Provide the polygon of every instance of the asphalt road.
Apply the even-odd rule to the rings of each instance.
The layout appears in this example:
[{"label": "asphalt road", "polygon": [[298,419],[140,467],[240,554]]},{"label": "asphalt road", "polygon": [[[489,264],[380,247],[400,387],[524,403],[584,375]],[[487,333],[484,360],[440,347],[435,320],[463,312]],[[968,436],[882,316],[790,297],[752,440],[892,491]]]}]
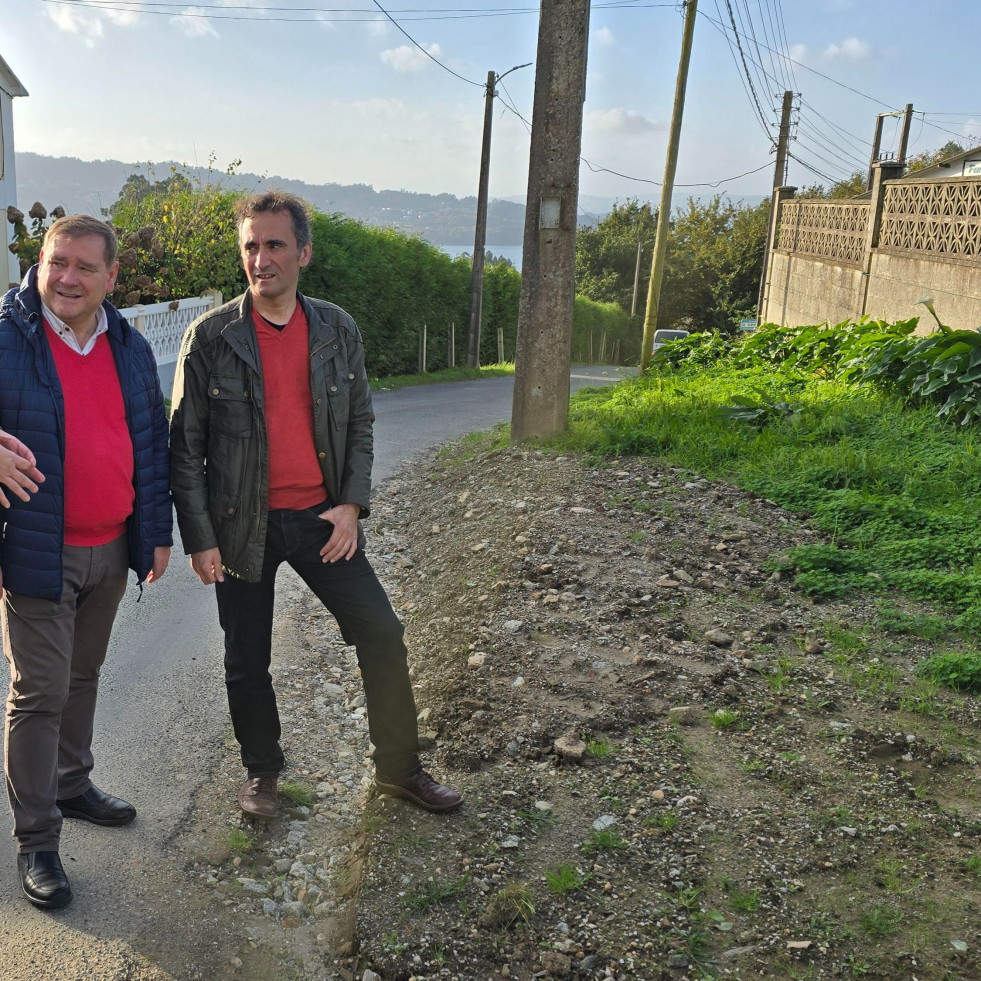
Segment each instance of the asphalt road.
[{"label": "asphalt road", "polygon": [[[75,900],[66,910],[45,914],[30,907],[20,892],[14,845],[6,835],[0,845],[0,977],[8,981],[23,979],[128,977],[122,967],[131,952],[142,954],[166,970],[168,944],[195,945],[205,963],[210,942],[207,917],[189,925],[181,902],[182,874],[167,846],[192,818],[191,801],[207,786],[216,760],[223,754],[228,725],[221,673],[222,645],[211,590],[193,578],[178,543],[164,580],[146,588],[139,604],[135,586],[124,597],[102,679],[96,727],[94,780],[101,788],[134,802],[140,815],[133,825],[120,829],[97,828],[77,821],[65,821],[60,850],[75,891]],[[509,419],[513,379],[506,377],[469,382],[422,386],[376,393],[375,482],[382,481],[416,454],[468,432],[484,429]],[[572,374],[572,388],[615,382],[627,369],[575,367]],[[8,679],[6,663],[0,664],[0,682],[5,690]]]}]

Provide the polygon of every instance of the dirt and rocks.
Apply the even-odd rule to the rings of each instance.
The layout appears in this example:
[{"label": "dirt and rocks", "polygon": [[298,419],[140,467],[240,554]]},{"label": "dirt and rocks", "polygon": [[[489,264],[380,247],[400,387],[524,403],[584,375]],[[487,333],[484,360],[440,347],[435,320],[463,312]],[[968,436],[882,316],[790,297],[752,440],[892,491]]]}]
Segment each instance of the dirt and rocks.
[{"label": "dirt and rocks", "polygon": [[588,467],[578,458],[496,447],[489,437],[455,445],[382,486],[368,527],[371,556],[406,624],[427,768],[467,796],[455,815],[431,815],[371,791],[365,711],[353,655],[299,584],[288,580],[275,669],[292,781],[301,799],[266,829],[235,817],[234,791],[241,776],[230,742],[221,793],[203,798],[183,842],[191,884],[212,893],[242,940],[223,968],[226,977],[378,981],[562,978],[579,979],[790,978],[979,979],[981,880],[977,700],[926,688],[913,671],[932,643],[883,629],[873,600],[813,604],[796,593],[772,561],[817,536],[804,522],[767,501],[649,459],[620,459]]}]

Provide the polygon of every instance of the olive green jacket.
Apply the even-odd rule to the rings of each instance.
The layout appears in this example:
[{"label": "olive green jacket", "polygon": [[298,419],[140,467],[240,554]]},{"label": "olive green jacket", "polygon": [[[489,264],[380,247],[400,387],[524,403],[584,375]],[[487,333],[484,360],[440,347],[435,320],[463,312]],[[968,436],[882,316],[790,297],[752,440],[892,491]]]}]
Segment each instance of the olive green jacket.
[{"label": "olive green jacket", "polygon": [[[178,359],[172,401],[171,442],[171,484],[184,550],[188,554],[218,547],[225,572],[250,582],[261,576],[268,512],[268,460],[261,363],[249,292],[195,320],[185,332]],[[299,296],[309,324],[310,386],[313,399],[315,447],[331,505],[357,503],[362,518],[369,516],[374,420],[361,336],[353,319],[335,304]],[[359,546],[364,546],[363,532],[359,524]]]}]

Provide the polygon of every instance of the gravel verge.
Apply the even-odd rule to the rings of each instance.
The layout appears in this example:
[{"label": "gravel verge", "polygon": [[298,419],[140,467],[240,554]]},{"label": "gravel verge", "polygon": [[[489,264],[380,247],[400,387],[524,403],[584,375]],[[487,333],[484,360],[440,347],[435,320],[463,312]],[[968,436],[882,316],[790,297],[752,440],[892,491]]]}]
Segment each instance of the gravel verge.
[{"label": "gravel verge", "polygon": [[978,700],[923,688],[913,671],[932,643],[881,629],[879,609],[868,599],[814,605],[795,593],[771,562],[793,545],[818,540],[806,524],[764,499],[649,460],[618,460],[590,469],[577,459],[520,450],[502,450],[470,440],[402,473],[379,490],[368,535],[372,558],[405,622],[429,769],[467,795],[457,815],[433,816],[371,791],[364,704],[353,656],[303,587],[288,581],[277,636],[277,676],[291,781],[302,799],[266,829],[234,816],[239,769],[231,743],[221,791],[201,801],[186,840],[189,880],[212,893],[242,932],[242,952],[227,962],[228,977],[384,979],[589,978],[979,978]]}]

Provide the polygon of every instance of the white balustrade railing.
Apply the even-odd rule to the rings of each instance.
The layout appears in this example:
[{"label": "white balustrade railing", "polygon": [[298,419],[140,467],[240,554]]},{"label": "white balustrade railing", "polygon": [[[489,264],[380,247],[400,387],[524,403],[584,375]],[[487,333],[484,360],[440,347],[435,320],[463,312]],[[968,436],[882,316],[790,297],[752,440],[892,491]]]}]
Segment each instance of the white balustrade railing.
[{"label": "white balustrade railing", "polygon": [[221,304],[222,298],[220,292],[214,291],[208,295],[152,304],[142,304],[118,310],[120,314],[128,320],[130,324],[144,335],[150,343],[158,365],[176,362],[182,337],[186,329],[195,318]]}]

